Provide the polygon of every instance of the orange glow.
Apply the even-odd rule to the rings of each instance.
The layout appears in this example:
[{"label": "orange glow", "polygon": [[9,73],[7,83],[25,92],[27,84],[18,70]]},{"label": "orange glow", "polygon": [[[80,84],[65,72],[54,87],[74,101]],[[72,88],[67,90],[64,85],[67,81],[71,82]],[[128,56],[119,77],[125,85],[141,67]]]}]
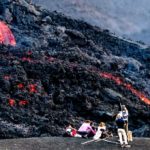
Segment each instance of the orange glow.
[{"label": "orange glow", "polygon": [[9,104],[10,106],[14,106],[15,104],[15,100],[13,99],[9,99]]},{"label": "orange glow", "polygon": [[16,41],[14,37],[14,36],[9,28],[4,22],[0,21],[0,44],[10,45],[15,46],[16,45]]},{"label": "orange glow", "polygon": [[32,59],[28,57],[24,57],[20,60],[30,62],[32,61]]},{"label": "orange glow", "polygon": [[32,93],[37,93],[36,87],[38,86],[35,84],[30,84],[29,86],[28,84],[29,92]]},{"label": "orange glow", "polygon": [[141,92],[135,89],[131,84],[127,83],[126,83],[119,77],[117,77],[109,73],[103,72],[105,73],[99,73],[100,76],[104,78],[113,80],[117,85],[122,85],[123,86],[128,90],[129,90],[134,94],[142,100],[140,101],[142,101],[147,104],[150,105],[150,99],[149,99]]},{"label": "orange glow", "polygon": [[16,86],[20,89],[23,89],[24,87],[25,86],[21,83]]},{"label": "orange glow", "polygon": [[28,101],[26,100],[21,100],[19,103],[20,106],[24,106],[28,104]]}]

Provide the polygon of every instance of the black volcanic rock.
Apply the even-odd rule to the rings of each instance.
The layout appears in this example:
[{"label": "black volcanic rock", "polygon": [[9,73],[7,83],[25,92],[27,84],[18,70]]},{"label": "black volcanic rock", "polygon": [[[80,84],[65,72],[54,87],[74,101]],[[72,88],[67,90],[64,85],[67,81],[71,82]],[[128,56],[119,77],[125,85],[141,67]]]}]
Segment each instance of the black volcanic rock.
[{"label": "black volcanic rock", "polygon": [[[109,127],[114,125],[114,114],[118,112],[120,98],[122,104],[125,104],[129,110],[129,128],[133,131],[135,136],[150,136],[147,133],[150,129],[149,125],[150,121],[150,114],[148,105],[141,101],[140,96],[136,95],[137,91],[144,93],[146,98],[150,97],[150,90],[149,71],[150,67],[149,63],[150,49],[137,44],[130,41],[124,40],[113,35],[98,28],[81,21],[74,20],[56,12],[50,12],[41,8],[32,5],[29,1],[21,0],[8,1],[4,0],[2,3],[3,10],[0,16],[9,26],[16,38],[17,43],[16,47],[0,45],[0,103],[0,132],[1,138],[30,137],[39,136],[59,136],[63,134],[63,130],[66,124],[71,123],[78,127],[84,119],[90,119],[98,123],[101,121],[106,121]],[[135,88],[129,91],[129,85],[131,85]],[[112,75],[111,78],[105,78],[106,75]],[[122,83],[117,83],[121,80]]]}]

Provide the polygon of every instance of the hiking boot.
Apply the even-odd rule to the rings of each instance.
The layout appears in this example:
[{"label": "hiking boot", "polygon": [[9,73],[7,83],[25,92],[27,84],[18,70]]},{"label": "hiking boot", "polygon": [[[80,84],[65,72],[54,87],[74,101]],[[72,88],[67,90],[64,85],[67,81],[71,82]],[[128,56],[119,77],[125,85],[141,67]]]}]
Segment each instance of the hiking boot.
[{"label": "hiking boot", "polygon": [[128,144],[127,144],[123,146],[126,148],[130,148],[132,146]]}]

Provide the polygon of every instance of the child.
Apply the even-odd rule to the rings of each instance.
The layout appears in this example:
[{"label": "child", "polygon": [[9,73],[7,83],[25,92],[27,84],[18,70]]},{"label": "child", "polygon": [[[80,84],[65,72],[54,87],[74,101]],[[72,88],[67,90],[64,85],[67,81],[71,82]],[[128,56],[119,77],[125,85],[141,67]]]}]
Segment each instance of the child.
[{"label": "child", "polygon": [[96,133],[93,138],[95,140],[97,140],[102,137],[102,135],[106,130],[106,126],[104,122],[100,122],[100,125],[99,123],[98,129]]}]

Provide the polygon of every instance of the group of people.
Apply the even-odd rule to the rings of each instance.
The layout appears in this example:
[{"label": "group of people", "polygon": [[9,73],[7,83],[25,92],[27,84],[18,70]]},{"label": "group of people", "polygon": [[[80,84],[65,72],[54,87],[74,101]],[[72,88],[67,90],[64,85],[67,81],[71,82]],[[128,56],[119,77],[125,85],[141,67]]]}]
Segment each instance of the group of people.
[{"label": "group of people", "polygon": [[[71,137],[82,137],[84,138],[93,137],[94,140],[97,140],[101,138],[105,138],[108,137],[113,136],[112,133],[108,132],[106,128],[106,126],[104,122],[100,122],[99,127],[98,125],[97,129],[93,126],[93,122],[89,120],[85,120],[78,130],[77,130],[70,125],[66,127],[66,135],[70,136]],[[115,120],[117,127],[117,131],[119,138],[119,140],[121,147],[130,147],[130,145],[128,143],[128,137],[127,139],[128,133],[128,111],[125,105],[122,105],[121,107],[121,111],[116,115],[116,119]]]}]

